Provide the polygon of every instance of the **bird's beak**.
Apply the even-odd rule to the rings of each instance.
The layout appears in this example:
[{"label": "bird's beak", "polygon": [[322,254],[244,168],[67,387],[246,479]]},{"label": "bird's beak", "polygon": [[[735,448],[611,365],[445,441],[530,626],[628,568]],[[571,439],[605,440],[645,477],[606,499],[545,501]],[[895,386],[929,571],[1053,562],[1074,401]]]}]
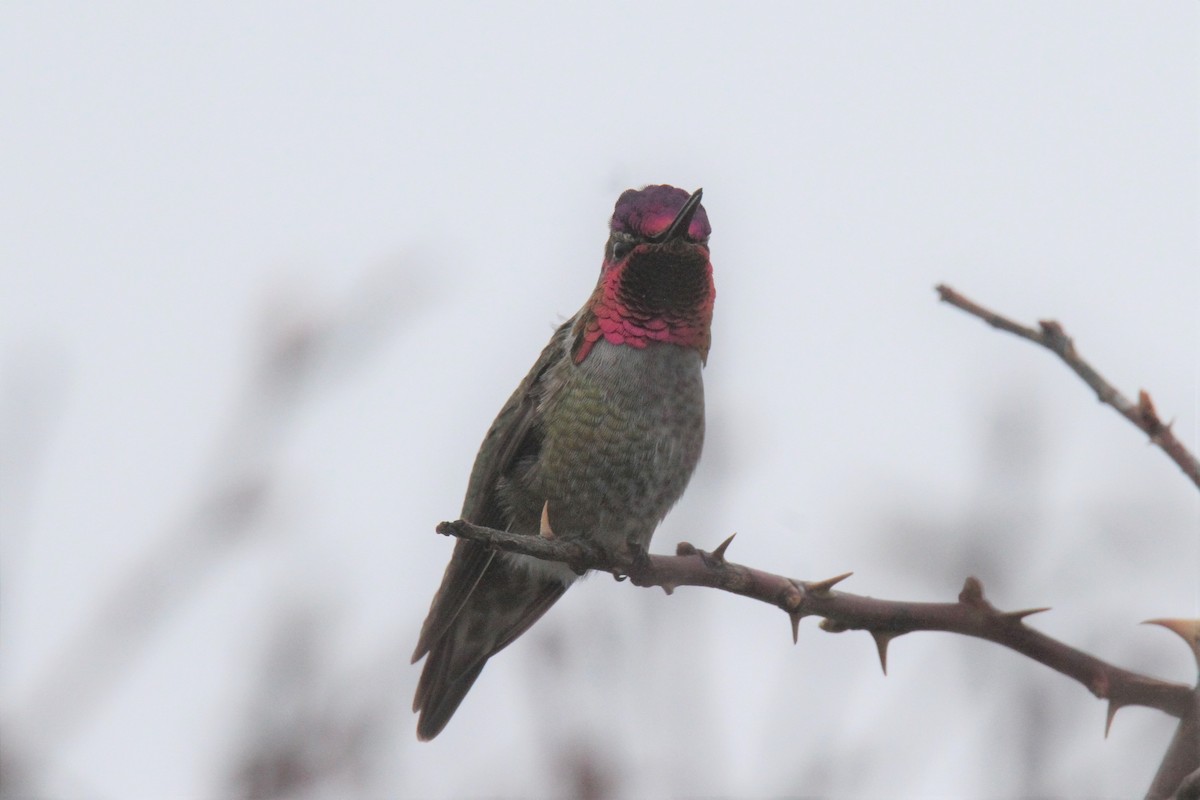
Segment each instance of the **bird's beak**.
[{"label": "bird's beak", "polygon": [[703,189],[697,189],[688,199],[682,207],[670,225],[661,233],[649,239],[650,242],[659,244],[668,242],[685,235],[695,214],[701,203]]}]

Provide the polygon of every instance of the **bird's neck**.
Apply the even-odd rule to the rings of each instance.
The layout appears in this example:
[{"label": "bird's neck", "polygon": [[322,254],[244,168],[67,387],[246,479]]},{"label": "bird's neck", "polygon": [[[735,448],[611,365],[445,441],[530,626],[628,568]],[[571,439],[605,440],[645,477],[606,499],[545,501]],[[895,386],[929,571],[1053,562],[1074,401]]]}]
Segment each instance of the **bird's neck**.
[{"label": "bird's neck", "polygon": [[706,359],[711,339],[710,327],[715,296],[711,264],[704,252],[694,249],[684,254],[656,251],[636,253],[624,262],[605,269],[595,291],[578,315],[574,327],[573,355],[576,363],[581,363],[599,340],[640,349],[657,342],[695,349]]}]

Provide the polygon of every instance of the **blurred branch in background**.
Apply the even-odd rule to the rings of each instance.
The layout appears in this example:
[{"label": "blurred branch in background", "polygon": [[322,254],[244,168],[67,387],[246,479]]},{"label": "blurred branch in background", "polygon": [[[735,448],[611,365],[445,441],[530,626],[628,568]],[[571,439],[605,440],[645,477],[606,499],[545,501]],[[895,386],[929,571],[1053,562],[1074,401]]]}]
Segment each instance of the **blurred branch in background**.
[{"label": "blurred branch in background", "polygon": [[303,402],[335,381],[371,351],[411,308],[415,298],[409,275],[389,267],[367,277],[339,307],[324,313],[312,309],[313,300],[295,293],[276,292],[264,317],[259,348],[225,431],[216,445],[196,496],[177,521],[159,537],[158,545],[119,581],[112,595],[97,603],[91,620],[40,678],[31,693],[7,709],[2,730],[4,755],[0,767],[0,791],[5,795],[34,790],[54,754],[120,680],[160,626],[240,542],[251,536],[273,492],[281,449]]},{"label": "blurred branch in background", "polygon": [[[0,528],[4,533],[2,557],[0,561],[0,592],[11,591],[16,568],[22,559],[27,516],[32,502],[36,480],[50,435],[62,411],[67,381],[67,371],[61,354],[50,347],[34,345],[12,355],[6,354],[0,369]],[[0,602],[0,614],[4,606]]]},{"label": "blurred branch in background", "polygon": [[[373,763],[384,734],[402,714],[404,668],[409,665],[408,641],[399,639],[373,666],[339,682],[331,679],[334,669],[329,665],[321,619],[298,603],[284,611],[265,656],[244,728],[230,753],[230,764],[224,797],[260,800],[297,797],[324,787],[335,796],[350,786],[357,795],[366,794]],[[379,760],[390,760],[391,754],[379,754]]]}]

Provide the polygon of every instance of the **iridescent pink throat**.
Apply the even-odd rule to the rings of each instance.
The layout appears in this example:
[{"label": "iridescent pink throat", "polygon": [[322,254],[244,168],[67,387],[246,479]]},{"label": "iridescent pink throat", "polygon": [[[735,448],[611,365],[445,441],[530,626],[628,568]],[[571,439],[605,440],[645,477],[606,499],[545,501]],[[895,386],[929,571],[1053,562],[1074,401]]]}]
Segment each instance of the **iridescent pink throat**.
[{"label": "iridescent pink throat", "polygon": [[643,348],[652,342],[663,342],[696,349],[705,362],[711,341],[711,325],[715,296],[711,263],[703,252],[693,251],[691,258],[665,257],[650,253],[643,254],[635,267],[634,257],[606,270],[585,311],[577,322],[574,331],[574,362],[581,363],[597,342],[603,339],[613,344]]}]

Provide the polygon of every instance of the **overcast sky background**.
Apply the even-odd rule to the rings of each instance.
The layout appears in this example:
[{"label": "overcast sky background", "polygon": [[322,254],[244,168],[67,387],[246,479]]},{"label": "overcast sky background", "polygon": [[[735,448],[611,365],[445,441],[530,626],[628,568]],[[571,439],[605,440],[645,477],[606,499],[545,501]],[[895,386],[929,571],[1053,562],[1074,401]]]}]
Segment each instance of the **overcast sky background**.
[{"label": "overcast sky background", "polygon": [[[0,9],[0,557],[0,710],[7,758],[19,750],[38,793],[54,797],[222,798],[256,715],[289,663],[310,664],[300,695],[322,708],[345,698],[384,710],[367,767],[312,789],[309,796],[557,796],[572,791],[566,762],[580,751],[610,774],[617,794],[859,797],[1135,796],[1145,791],[1175,726],[1157,711],[1123,710],[1104,739],[1104,706],[1076,683],[993,645],[929,633],[893,642],[886,680],[866,634],[825,635],[808,619],[794,647],[783,614],[729,595],[683,589],[670,598],[597,577],[577,585],[533,631],[492,661],[441,738],[418,745],[408,707],[419,670],[406,661],[453,544],[431,530],[457,514],[478,441],[559,320],[574,313],[594,285],[613,201],[624,188],[658,182],[705,189],[718,294],[707,380],[709,441],[690,490],[654,539],[660,553],[684,539],[708,549],[736,530],[731,559],[807,579],[854,570],[846,590],[883,597],[950,601],[973,573],[1001,608],[1054,606],[1032,625],[1121,665],[1180,682],[1195,678],[1191,656],[1168,634],[1138,621],[1200,613],[1200,502],[1181,472],[1049,354],[935,302],[939,281],[1024,322],[1055,317],[1102,373],[1130,397],[1144,387],[1194,453],[1200,447],[1200,7],[1195,3],[621,4],[186,4],[8,3]],[[266,340],[333,330],[294,407],[249,382]],[[164,613],[93,669],[80,642],[107,640],[98,616],[131,576],[151,574]],[[240,538],[202,546],[204,492],[260,470],[270,477]]]}]

